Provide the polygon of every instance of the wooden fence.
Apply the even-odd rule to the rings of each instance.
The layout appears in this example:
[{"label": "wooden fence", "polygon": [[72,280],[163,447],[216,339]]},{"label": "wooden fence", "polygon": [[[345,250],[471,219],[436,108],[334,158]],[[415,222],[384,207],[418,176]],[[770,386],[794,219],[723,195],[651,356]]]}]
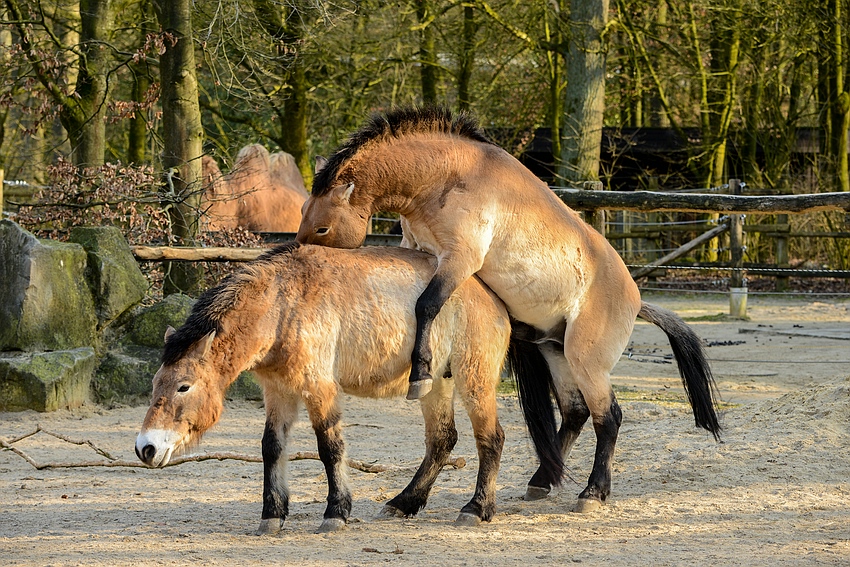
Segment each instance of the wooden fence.
[{"label": "wooden fence", "polygon": [[[747,235],[757,233],[777,238],[777,266],[747,266],[751,272],[785,279],[790,276],[836,277],[849,278],[850,271],[832,270],[791,270],[787,268],[787,239],[791,237],[850,237],[850,193],[827,193],[800,195],[756,196],[742,195],[742,184],[734,179],[729,182],[729,194],[668,193],[655,191],[622,192],[591,190],[602,187],[599,183],[586,183],[584,189],[553,188],[554,192],[571,208],[584,212],[588,221],[600,230],[605,231],[603,211],[726,213],[723,222],[660,227],[648,226],[635,226],[626,231],[608,231],[606,235],[611,240],[634,238],[656,238],[661,232],[694,231],[702,234],[660,258],[657,258],[631,272],[636,279],[649,275],[657,268],[667,264],[722,233],[729,231],[731,263],[693,264],[699,268],[713,267],[731,269],[730,288],[743,286],[745,240]],[[754,213],[783,215],[807,213],[818,211],[844,211],[848,232],[820,233],[793,232],[787,218],[778,224],[744,225],[741,215]],[[162,247],[134,247],[135,256],[142,261],[246,261],[257,257],[264,249],[238,249],[216,248],[185,249]],[[366,245],[398,245],[402,237],[393,235],[368,235]],[[270,244],[293,240],[293,233],[262,233],[264,240]]]}]

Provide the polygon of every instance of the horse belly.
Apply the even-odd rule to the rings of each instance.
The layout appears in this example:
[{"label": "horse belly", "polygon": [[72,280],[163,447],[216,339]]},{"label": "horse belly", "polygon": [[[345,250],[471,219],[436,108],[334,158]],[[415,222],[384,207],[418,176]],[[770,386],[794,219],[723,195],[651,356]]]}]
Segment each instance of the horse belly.
[{"label": "horse belly", "polygon": [[483,265],[478,275],[506,305],[512,317],[540,329],[549,329],[559,324],[576,312],[589,282],[588,271],[583,253],[575,246],[571,247],[550,242],[545,245],[534,243],[522,243],[518,246],[496,242],[488,252]]}]

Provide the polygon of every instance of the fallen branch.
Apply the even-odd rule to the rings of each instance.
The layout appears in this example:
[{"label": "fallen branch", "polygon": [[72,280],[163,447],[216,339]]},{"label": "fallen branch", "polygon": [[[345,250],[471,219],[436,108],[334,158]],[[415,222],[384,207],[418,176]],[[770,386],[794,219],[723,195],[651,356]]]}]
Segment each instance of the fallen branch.
[{"label": "fallen branch", "polygon": [[[71,468],[103,467],[152,468],[142,462],[121,460],[117,459],[88,440],[74,440],[62,435],[45,430],[39,426],[36,430],[8,441],[0,440],[0,447],[15,453],[37,470]],[[40,432],[47,434],[66,442],[77,445],[86,445],[110,460],[104,461],[58,462],[38,463],[23,451],[12,445],[17,442],[32,436]],[[200,462],[210,460],[234,460],[258,463],[263,463],[262,456],[225,452],[201,454],[175,458],[168,463],[166,467],[175,466],[189,462]],[[368,473],[378,473],[393,470],[402,470],[409,467],[363,463],[365,462],[347,458],[348,467]],[[318,452],[296,452],[288,456],[289,461],[306,460],[320,460]],[[448,458],[443,466],[451,466],[456,469],[463,468],[466,464],[464,457]]]}]

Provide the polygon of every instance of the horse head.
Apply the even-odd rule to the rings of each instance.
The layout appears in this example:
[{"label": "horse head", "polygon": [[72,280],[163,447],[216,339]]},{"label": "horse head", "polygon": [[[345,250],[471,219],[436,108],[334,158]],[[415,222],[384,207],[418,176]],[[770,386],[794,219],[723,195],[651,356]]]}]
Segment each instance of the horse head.
[{"label": "horse head", "polygon": [[[135,445],[136,455],[147,465],[164,468],[172,457],[197,444],[204,432],[217,422],[223,410],[223,394],[207,359],[216,334],[214,330],[189,347],[184,355],[173,363],[162,365],[154,377],[152,403],[146,415]],[[167,342],[175,330],[169,326],[165,336]]]},{"label": "horse head", "polygon": [[365,240],[371,214],[369,210],[352,205],[351,198],[355,188],[355,183],[345,183],[337,186],[322,195],[311,195],[302,207],[302,219],[295,240],[304,244],[314,244],[339,248],[359,248]]}]

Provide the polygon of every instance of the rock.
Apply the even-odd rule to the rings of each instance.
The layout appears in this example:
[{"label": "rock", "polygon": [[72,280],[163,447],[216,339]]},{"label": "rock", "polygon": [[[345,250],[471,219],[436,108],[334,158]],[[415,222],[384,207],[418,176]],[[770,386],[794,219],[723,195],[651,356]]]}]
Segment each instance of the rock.
[{"label": "rock", "polygon": [[72,230],[69,240],[82,246],[88,254],[87,280],[94,296],[97,316],[101,328],[109,323],[143,299],[148,288],[148,284],[132,254],[128,244],[120,230],[115,227],[77,227]]},{"label": "rock", "polygon": [[164,346],[164,337],[166,329],[169,325],[175,328],[180,327],[188,317],[195,300],[187,296],[179,294],[168,295],[163,301],[151,306],[140,310],[134,317],[129,331],[122,341],[126,344],[134,344],[162,350]]},{"label": "rock", "polygon": [[0,220],[0,289],[4,290],[0,304],[0,351],[20,350],[28,352],[62,350],[95,345],[97,338],[97,322],[93,297],[86,281],[87,254],[79,244],[40,240],[10,220]]},{"label": "rock", "polygon": [[[93,400],[98,403],[107,404],[122,403],[126,404],[149,403],[152,391],[152,380],[160,366],[162,350],[138,345],[125,345],[106,353],[102,360],[91,385]],[[230,387],[226,394],[227,399],[262,400],[262,390],[252,373],[244,371]]]},{"label": "rock", "polygon": [[88,400],[90,387],[96,364],[95,349],[88,347],[75,349],[40,353],[0,353],[0,411],[20,411],[28,409],[39,411],[52,411],[63,408],[77,408]]},{"label": "rock", "polygon": [[108,351],[103,358],[91,385],[94,402],[112,404],[116,402],[130,404],[149,402],[152,391],[152,379],[160,365],[161,350],[143,346],[133,345],[126,345],[122,347]]}]

